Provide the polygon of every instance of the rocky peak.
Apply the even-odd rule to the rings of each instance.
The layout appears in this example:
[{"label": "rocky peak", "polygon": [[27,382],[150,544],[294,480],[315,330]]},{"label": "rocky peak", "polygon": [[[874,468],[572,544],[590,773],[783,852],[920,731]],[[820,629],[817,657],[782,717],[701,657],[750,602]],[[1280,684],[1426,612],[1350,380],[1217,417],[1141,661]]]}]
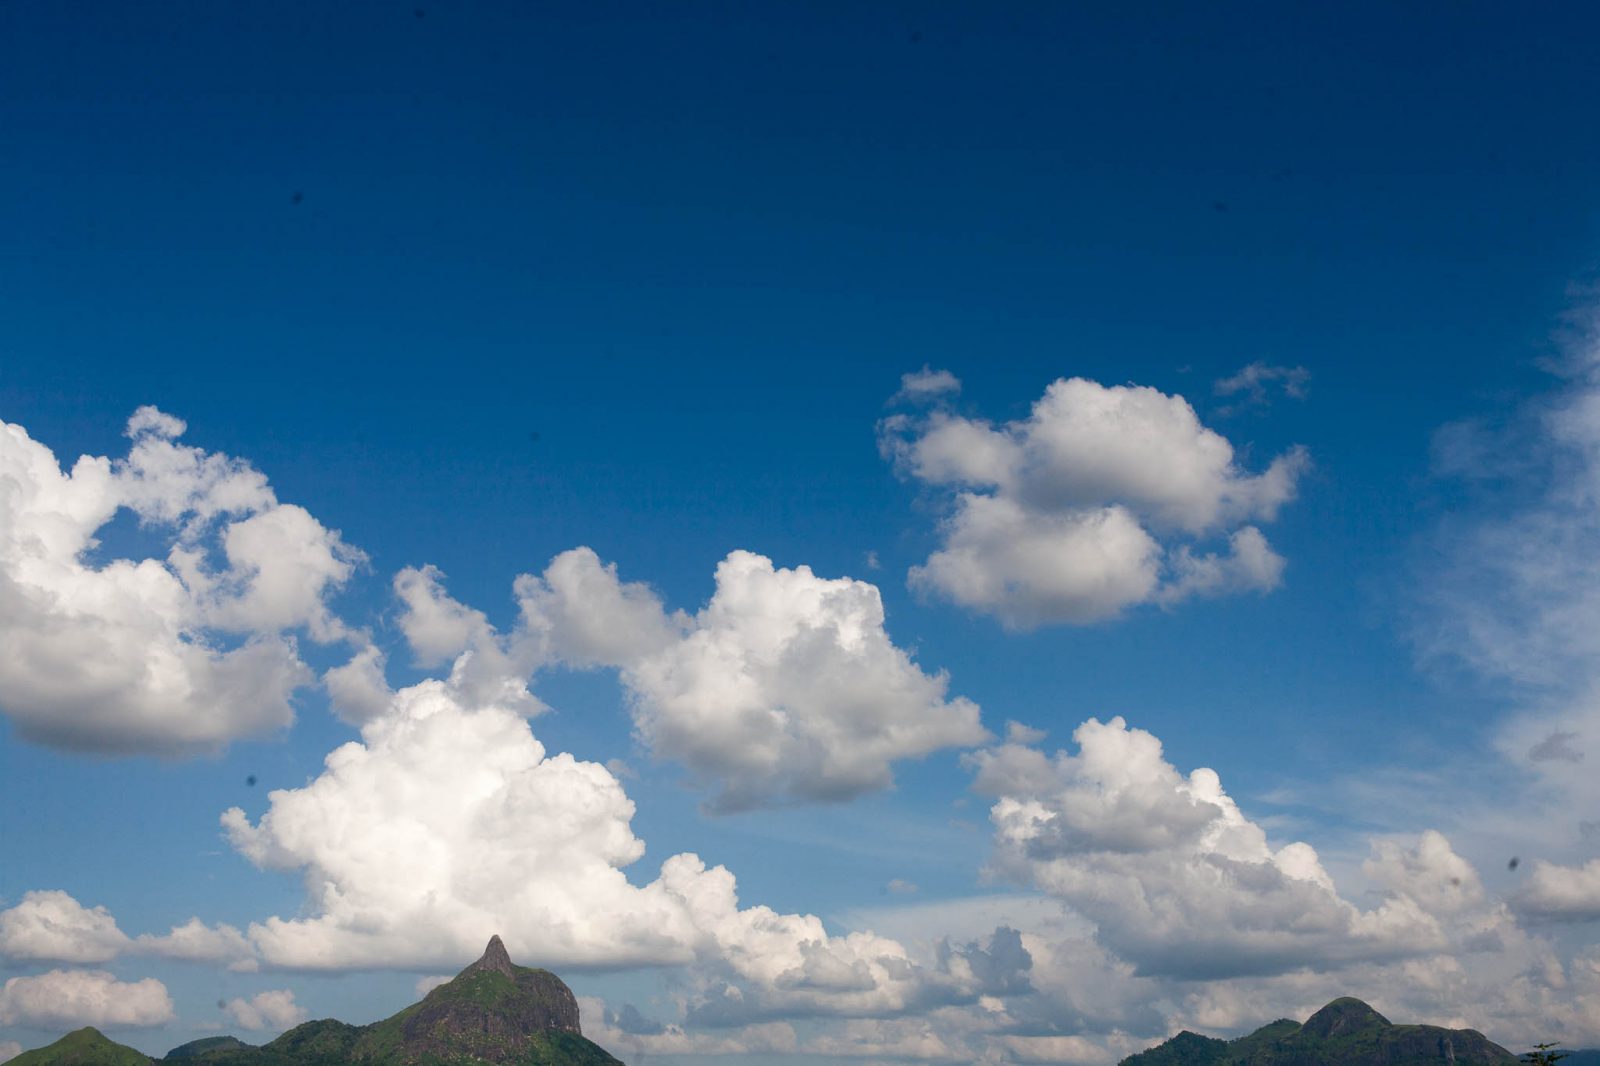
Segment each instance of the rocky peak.
[{"label": "rocky peak", "polygon": [[476,972],[487,970],[496,971],[514,979],[516,974],[508,953],[500,937],[496,933],[490,939],[482,956],[463,970],[457,977],[463,977]]}]

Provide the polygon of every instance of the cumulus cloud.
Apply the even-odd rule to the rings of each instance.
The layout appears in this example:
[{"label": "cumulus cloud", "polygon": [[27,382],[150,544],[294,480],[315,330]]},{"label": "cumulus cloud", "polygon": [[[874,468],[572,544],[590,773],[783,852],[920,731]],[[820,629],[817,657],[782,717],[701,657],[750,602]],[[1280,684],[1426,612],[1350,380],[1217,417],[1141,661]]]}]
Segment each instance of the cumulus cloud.
[{"label": "cumulus cloud", "polygon": [[[0,707],[23,737],[62,748],[107,753],[178,753],[215,749],[238,737],[269,732],[292,722],[291,694],[310,679],[293,640],[297,629],[324,643],[349,635],[326,606],[327,597],[346,580],[360,555],[301,508],[279,502],[263,476],[241,460],[178,443],[184,423],[153,408],[140,408],[129,421],[130,452],[123,459],[84,456],[64,472],[52,452],[17,425],[0,423]],[[122,511],[167,545],[164,557],[97,559],[97,534]]]},{"label": "cumulus cloud", "polygon": [[237,971],[249,971],[258,968],[253,949],[241,930],[224,923],[210,927],[197,918],[191,918],[188,922],[174,927],[164,935],[142,934],[133,943],[137,951],[182,961],[223,965]]},{"label": "cumulus cloud", "polygon": [[335,714],[348,723],[357,725],[383,712],[394,695],[385,677],[386,657],[377,646],[369,644],[359,648],[349,661],[324,673],[323,682]]},{"label": "cumulus cloud", "polygon": [[305,1020],[306,1012],[296,1004],[293,992],[287,989],[266,990],[248,998],[236,997],[226,1002],[223,1008],[228,1017],[241,1027],[248,1030],[286,1030]]},{"label": "cumulus cloud", "polygon": [[173,1003],[164,984],[152,977],[135,982],[121,982],[108,972],[93,970],[53,970],[42,975],[11,977],[0,990],[0,1023],[43,1029],[70,1029],[86,1026],[109,1027],[146,1027],[164,1024],[174,1019]]},{"label": "cumulus cloud", "polygon": [[[893,415],[879,424],[880,448],[902,475],[951,494],[950,512],[941,525],[942,547],[909,574],[913,586],[991,615],[1016,628],[1099,621],[1142,603],[1170,605],[1194,596],[1275,589],[1284,566],[1254,522],[1271,521],[1293,494],[1308,460],[1302,448],[1291,449],[1254,475],[1239,467],[1232,444],[1203,424],[1185,399],[1140,386],[1106,386],[1076,377],[1052,382],[1027,418],[998,426],[938,409],[925,416]],[[1208,550],[1203,544],[1221,535],[1226,546]]]},{"label": "cumulus cloud", "polygon": [[700,786],[713,792],[708,809],[721,812],[805,802],[845,800],[893,784],[893,762],[986,740],[975,703],[949,694],[946,675],[925,673],[888,633],[877,587],[852,578],[821,578],[808,567],[781,568],[754,552],[734,551],[717,566],[715,594],[698,613],[668,612],[648,585],[625,581],[587,547],[558,554],[541,575],[523,575],[514,583],[521,616],[515,631],[501,636],[480,614],[449,599],[435,570],[406,571],[395,583],[407,607],[401,623],[419,654],[431,654],[433,662],[459,652],[446,687],[466,706],[524,707],[524,678],[541,667],[616,668],[624,685],[637,737],[656,757],[682,762]]},{"label": "cumulus cloud", "polygon": [[[1303,842],[1272,849],[1262,828],[1245,817],[1209,768],[1182,775],[1165,760],[1157,738],[1116,718],[1106,723],[1091,719],[1074,732],[1079,751],[1049,754],[1014,742],[970,757],[977,770],[976,787],[998,797],[991,810],[996,846],[994,868],[1000,874],[1040,888],[1094,922],[1096,941],[1144,975],[1211,978],[1279,973],[1300,968],[1329,969],[1360,961],[1413,956],[1441,950],[1451,942],[1443,919],[1461,910],[1463,900],[1484,904],[1475,877],[1438,834],[1425,835],[1412,851],[1386,845],[1377,852],[1367,871],[1386,891],[1381,905],[1363,912],[1340,897],[1315,851]],[[1504,910],[1480,916],[1488,925],[1505,924]]]},{"label": "cumulus cloud", "polygon": [[10,1040],[0,1041],[0,1063],[8,1061],[21,1053],[23,1049],[17,1041]]},{"label": "cumulus cloud", "polygon": [[806,567],[776,568],[768,558],[746,552],[733,552],[716,569],[716,594],[674,642],[633,659],[622,667],[639,736],[656,755],[681,761],[697,778],[719,789],[712,802],[718,810],[734,810],[780,802],[844,800],[892,784],[892,762],[984,740],[978,707],[965,697],[947,698],[947,676],[926,674],[886,633],[881,599],[875,585],[847,578],[823,579]]},{"label": "cumulus cloud", "polygon": [[1586,921],[1600,919],[1600,859],[1594,859],[1581,866],[1568,866],[1542,861],[1535,862],[1527,882],[1514,900],[1518,911],[1532,917],[1549,920]]},{"label": "cumulus cloud", "polygon": [[77,963],[105,963],[125,954],[146,954],[186,961],[225,965],[237,970],[254,968],[255,962],[250,944],[239,930],[225,923],[210,927],[195,917],[162,935],[142,934],[133,939],[123,933],[112,914],[103,906],[87,908],[64,890],[28,891],[18,904],[0,913],[0,956],[17,961],[43,961]]},{"label": "cumulus cloud", "polygon": [[[447,685],[455,699],[470,707],[506,707],[531,717],[549,709],[527,687],[527,678],[541,662],[528,642],[502,638],[483,613],[452,598],[443,587],[444,575],[432,565],[400,570],[392,585],[404,608],[398,622],[420,666],[431,667],[453,662]],[[378,701],[388,689],[381,679],[381,662],[363,662],[358,658],[340,669],[340,676],[331,679],[349,699],[354,698],[369,715],[379,710]],[[344,712],[359,721],[361,716]]]},{"label": "cumulus cloud", "polygon": [[507,708],[466,708],[443,681],[427,681],[398,692],[390,711],[363,724],[361,738],[330,753],[323,773],[303,788],[271,792],[268,811],[254,823],[235,807],[221,821],[239,852],[263,868],[302,873],[307,895],[302,915],[253,923],[248,936],[266,964],[319,971],[378,967],[442,970],[475,952],[489,933],[500,932],[514,957],[559,968],[683,965],[691,968],[696,1016],[739,1022],[788,1013],[882,1013],[971,994],[982,981],[960,950],[939,966],[920,966],[899,943],[864,931],[832,936],[816,916],[778,913],[766,907],[740,907],[733,875],[688,853],[668,857],[655,880],[638,887],[624,873],[645,849],[630,827],[634,806],[615,777],[600,765],[546,752],[520,714]]},{"label": "cumulus cloud", "polygon": [[17,905],[0,912],[0,956],[19,961],[44,961],[78,963],[103,963],[115,958],[130,946],[130,940],[120,929],[111,913],[103,905],[87,909],[68,893],[58,890],[28,891]]}]

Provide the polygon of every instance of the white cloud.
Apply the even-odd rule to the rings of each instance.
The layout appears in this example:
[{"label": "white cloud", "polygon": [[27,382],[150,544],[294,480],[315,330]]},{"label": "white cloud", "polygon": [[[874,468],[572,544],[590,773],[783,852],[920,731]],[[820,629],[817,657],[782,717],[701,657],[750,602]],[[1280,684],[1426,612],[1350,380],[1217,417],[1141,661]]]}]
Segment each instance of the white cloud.
[{"label": "white cloud", "polygon": [[[1262,361],[1256,361],[1247,365],[1234,374],[1214,382],[1213,390],[1216,395],[1224,397],[1241,396],[1241,404],[1259,407],[1268,404],[1271,387],[1277,385],[1284,395],[1294,399],[1305,399],[1310,373],[1302,366],[1288,367],[1268,364]],[[1226,407],[1221,413],[1231,413]]]},{"label": "white cloud", "polygon": [[224,1011],[237,1025],[248,1030],[264,1030],[281,1031],[293,1027],[306,1019],[306,1013],[295,1001],[294,993],[287,989],[263,991],[249,998],[236,997],[224,1003]]},{"label": "white cloud", "polygon": [[[310,678],[296,651],[292,630],[303,629],[320,642],[344,637],[344,627],[326,611],[325,598],[345,581],[360,555],[300,508],[278,502],[263,476],[242,461],[177,443],[183,422],[150,408],[141,408],[129,422],[130,450],[125,460],[83,456],[65,473],[49,449],[30,439],[23,427],[0,423],[0,710],[11,717],[20,736],[58,747],[98,752],[175,754],[219,748],[235,738],[281,729],[294,719],[289,697]],[[97,533],[124,510],[167,545],[164,558],[94,560]]]},{"label": "white cloud", "polygon": [[324,673],[323,681],[335,713],[346,722],[358,726],[363,722],[383,712],[394,696],[385,677],[386,657],[378,647],[369,644],[358,649],[345,664],[331,668]]},{"label": "white cloud", "polygon": [[[943,546],[910,574],[912,584],[1023,629],[1054,622],[1084,623],[1109,618],[1140,603],[1172,604],[1191,596],[1270,590],[1280,582],[1283,564],[1253,522],[1270,521],[1290,498],[1308,459],[1298,447],[1276,458],[1258,475],[1239,467],[1231,443],[1202,424],[1186,400],[1143,386],[1112,386],[1076,378],[1052,382],[1027,419],[998,426],[938,410],[925,417],[893,416],[879,423],[880,447],[904,476],[952,491],[952,510],[941,526]],[[1203,550],[1199,543],[1222,533],[1228,540],[1227,553]]]},{"label": "white cloud", "polygon": [[222,965],[237,971],[250,971],[257,967],[252,946],[240,930],[228,924],[208,926],[197,918],[191,918],[188,922],[174,927],[165,935],[140,934],[133,945],[141,952],[184,961]]},{"label": "white cloud", "polygon": [[105,907],[84,908],[71,894],[58,890],[28,891],[18,904],[0,913],[0,956],[19,961],[47,961],[77,963],[104,963],[116,957],[129,947],[131,941],[118,927],[114,918]]},{"label": "white cloud", "polygon": [[0,1063],[8,1061],[20,1054],[23,1050],[21,1044],[16,1041],[10,1040],[0,1041]]},{"label": "white cloud", "polygon": [[903,374],[901,378],[901,388],[892,400],[915,403],[931,401],[960,392],[961,383],[953,373],[944,369],[934,370],[925,364],[920,370]]},{"label": "white cloud", "polygon": [[445,683],[430,681],[397,692],[392,709],[362,726],[362,738],[330,753],[324,773],[301,789],[273,791],[267,813],[254,825],[236,808],[221,819],[236,848],[261,867],[302,873],[308,894],[302,916],[252,923],[248,936],[266,964],[300,969],[446,968],[477,951],[490,933],[500,932],[514,957],[554,968],[690,965],[700,1016],[747,1020],[796,1012],[868,1013],[901,1011],[930,999],[961,997],[976,979],[960,953],[941,968],[918,966],[899,943],[863,932],[831,936],[817,917],[740,907],[732,874],[686,853],[667,858],[656,880],[638,888],[623,873],[645,849],[629,826],[635,807],[606,768],[564,754],[548,756],[520,714],[501,708],[466,709]]},{"label": "white cloud", "polygon": [[433,667],[448,663],[465,650],[492,642],[493,630],[485,615],[450,598],[443,590],[443,576],[436,567],[429,565],[418,568],[404,568],[394,578],[393,589],[405,608],[399,619],[400,627],[415,655],[418,666]]},{"label": "white cloud", "polygon": [[433,570],[407,571],[396,583],[409,608],[401,625],[416,635],[414,645],[441,655],[467,648],[452,669],[449,688],[466,706],[515,706],[527,674],[547,665],[616,667],[627,690],[637,737],[658,757],[682,762],[701,786],[714,792],[709,808],[724,811],[802,802],[843,800],[893,784],[893,762],[986,740],[975,703],[948,696],[946,676],[926,673],[888,636],[879,590],[863,580],[820,578],[807,567],[779,568],[762,555],[733,551],[717,567],[715,595],[699,613],[667,612],[654,592],[641,583],[625,583],[587,547],[558,554],[542,575],[523,575],[514,584],[522,615],[516,631],[503,638],[480,615],[450,600]]},{"label": "white cloud", "polygon": [[[450,597],[443,586],[444,575],[433,566],[401,569],[392,585],[404,608],[398,622],[420,666],[433,667],[454,660],[447,684],[454,697],[469,707],[507,707],[530,717],[544,712],[548,707],[528,690],[527,678],[539,664],[537,653],[527,642],[514,643],[502,639],[483,613]],[[388,689],[381,676],[381,662],[362,662],[358,659],[339,669],[331,680],[347,701],[353,699],[362,707],[341,713],[359,723],[360,713],[377,713],[377,698]]]},{"label": "white cloud", "polygon": [[[452,698],[469,708],[502,707],[532,715],[546,708],[527,690],[527,679],[543,667],[616,668],[626,689],[637,737],[656,757],[682,762],[699,786],[713,792],[708,809],[723,812],[767,806],[846,799],[893,784],[893,762],[986,740],[975,703],[947,696],[947,677],[923,672],[888,636],[879,590],[863,580],[819,578],[809,567],[777,568],[767,557],[736,550],[718,564],[714,597],[697,615],[667,610],[647,584],[621,581],[615,567],[581,546],[556,556],[541,575],[523,574],[513,584],[521,615],[513,632],[499,634],[482,613],[451,599],[436,568],[404,569],[394,581],[404,608],[399,624],[423,666],[455,659],[446,685]],[[343,717],[357,723],[376,713],[387,690],[377,653],[364,652],[325,678]]]},{"label": "white cloud", "polygon": [[[1365,960],[1413,956],[1441,950],[1451,943],[1445,921],[1468,895],[1480,910],[1484,901],[1470,872],[1438,834],[1425,835],[1413,851],[1381,846],[1367,871],[1388,893],[1379,907],[1362,912],[1340,897],[1312,847],[1295,842],[1273,850],[1260,826],[1245,818],[1211,769],[1198,769],[1185,777],[1164,760],[1158,739],[1117,719],[1104,723],[1091,719],[1073,733],[1080,752],[1050,755],[1014,743],[970,757],[978,770],[976,788],[998,797],[991,811],[996,840],[994,867],[1002,875],[1041,888],[1093,922],[1097,941],[1144,975],[1201,978],[1278,973],[1301,968],[1330,969]],[[1473,933],[1509,921],[1502,909],[1474,915]]]},{"label": "white cloud", "polygon": [[619,1012],[611,1010],[602,999],[578,996],[584,1032],[588,1038],[614,1054],[640,1060],[657,1055],[710,1057],[735,1055],[786,1054],[795,1052],[799,1043],[794,1027],[784,1022],[769,1022],[742,1026],[713,1033],[688,1031],[678,1023],[651,1023],[629,1005]]},{"label": "white cloud", "polygon": [[123,933],[112,914],[103,905],[88,909],[63,890],[28,891],[16,906],[0,912],[0,956],[18,961],[43,961],[77,963],[105,963],[125,954],[146,954],[186,961],[228,965],[233,970],[250,970],[256,965],[250,944],[239,930],[227,924],[208,926],[196,917],[162,935],[142,934],[132,939]]},{"label": "white cloud", "polygon": [[682,631],[692,623],[684,614],[667,615],[655,593],[644,583],[619,581],[616,564],[603,564],[592,550],[580,547],[556,555],[541,576],[521,575],[515,583],[515,593],[522,610],[522,634],[539,660],[557,660],[577,667],[626,666],[671,649],[682,640]]},{"label": "white cloud", "polygon": [[1458,492],[1420,556],[1417,609],[1411,630],[1421,658],[1430,665],[1451,664],[1491,682],[1514,708],[1499,729],[1498,746],[1516,790],[1516,803],[1504,803],[1503,791],[1473,811],[1471,823],[1552,861],[1573,862],[1593,857],[1582,838],[1582,820],[1600,807],[1600,777],[1591,766],[1600,746],[1600,574],[1592,563],[1600,554],[1600,302],[1575,313],[1562,358],[1547,367],[1557,376],[1554,389],[1488,419],[1445,426],[1435,437],[1435,468]]},{"label": "white cloud", "polygon": [[0,1023],[42,1029],[70,1029],[86,1026],[109,1027],[146,1027],[164,1024],[174,1019],[173,1004],[165,986],[153,977],[134,982],[122,982],[106,971],[53,970],[42,975],[11,977],[0,990]]},{"label": "white cloud", "polygon": [[680,641],[625,665],[622,675],[634,698],[634,721],[640,736],[656,755],[681,760],[697,777],[720,788],[712,804],[724,811],[786,801],[845,799],[892,784],[891,763],[948,747],[973,745],[985,739],[977,706],[965,698],[947,699],[947,677],[926,674],[887,635],[879,590],[864,581],[818,578],[807,566],[782,570],[760,555],[735,551],[716,568],[717,591]]},{"label": "white cloud", "polygon": [[426,975],[417,979],[414,986],[415,994],[418,999],[423,998],[434,989],[452,980],[455,975],[449,974],[439,974],[437,975]]},{"label": "white cloud", "polygon": [[1574,921],[1600,920],[1600,859],[1593,859],[1581,866],[1568,866],[1542,861],[1535,862],[1527,882],[1513,901],[1519,912],[1542,919]]},{"label": "white cloud", "polygon": [[910,571],[910,584],[917,589],[937,593],[960,605],[998,616],[1009,627],[1026,629],[1053,622],[1090,622],[1113,617],[1130,605],[1150,601],[1160,586],[1161,547],[1130,512],[1120,506],[1065,514],[1038,513],[1004,497],[963,492],[957,499],[954,512],[943,524],[944,547]]}]

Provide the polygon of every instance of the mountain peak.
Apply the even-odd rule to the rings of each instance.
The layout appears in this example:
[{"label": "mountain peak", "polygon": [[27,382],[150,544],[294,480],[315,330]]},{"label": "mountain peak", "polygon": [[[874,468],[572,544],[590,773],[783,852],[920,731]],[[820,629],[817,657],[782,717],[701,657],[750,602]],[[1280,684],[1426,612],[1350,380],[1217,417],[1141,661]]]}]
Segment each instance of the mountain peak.
[{"label": "mountain peak", "polygon": [[1327,1038],[1390,1025],[1390,1021],[1362,1000],[1351,997],[1342,997],[1332,1001],[1311,1016],[1302,1027],[1305,1032],[1320,1038]]},{"label": "mountain peak", "polygon": [[501,938],[496,934],[491,936],[482,956],[463,970],[458,977],[486,970],[496,971],[514,979],[516,972]]}]

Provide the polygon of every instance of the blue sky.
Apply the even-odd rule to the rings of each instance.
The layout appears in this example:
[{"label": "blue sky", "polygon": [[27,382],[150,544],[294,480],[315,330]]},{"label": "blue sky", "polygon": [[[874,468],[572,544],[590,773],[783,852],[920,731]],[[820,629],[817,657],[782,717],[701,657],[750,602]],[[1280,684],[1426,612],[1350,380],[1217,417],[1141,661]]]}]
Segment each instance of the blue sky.
[{"label": "blue sky", "polygon": [[[1600,795],[1589,782],[1600,614],[1594,278],[1600,162],[1594,16],[1577,5],[1417,7],[849,5],[473,5],[420,1],[338,5],[8,5],[0,14],[0,420],[4,421],[0,675],[0,1052],[91,1022],[153,1054],[218,1028],[263,1041],[300,1017],[380,1018],[415,997],[417,978],[455,971],[497,930],[520,961],[553,965],[584,997],[586,1030],[627,1061],[1112,1061],[1184,1027],[1229,1034],[1351,992],[1400,1019],[1472,1025],[1507,1043],[1600,1044]],[[528,916],[576,891],[594,911],[559,937]],[[355,741],[367,770],[324,768],[329,752]],[[665,877],[662,862],[687,853],[707,870]],[[1107,908],[1137,885],[1150,911]]]}]

